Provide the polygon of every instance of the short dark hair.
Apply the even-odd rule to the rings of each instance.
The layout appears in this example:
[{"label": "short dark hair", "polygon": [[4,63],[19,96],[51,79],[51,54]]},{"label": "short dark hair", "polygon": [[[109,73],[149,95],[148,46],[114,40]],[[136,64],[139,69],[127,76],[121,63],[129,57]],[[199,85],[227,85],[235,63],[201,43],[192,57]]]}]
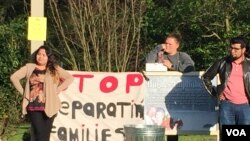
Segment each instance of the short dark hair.
[{"label": "short dark hair", "polygon": [[241,48],[246,48],[246,41],[243,37],[239,36],[237,37],[235,37],[230,40],[230,45],[235,44],[241,44]]},{"label": "short dark hair", "polygon": [[178,43],[180,44],[182,39],[182,37],[180,33],[181,32],[175,31],[177,32],[173,32],[168,35],[167,38],[175,38]]}]

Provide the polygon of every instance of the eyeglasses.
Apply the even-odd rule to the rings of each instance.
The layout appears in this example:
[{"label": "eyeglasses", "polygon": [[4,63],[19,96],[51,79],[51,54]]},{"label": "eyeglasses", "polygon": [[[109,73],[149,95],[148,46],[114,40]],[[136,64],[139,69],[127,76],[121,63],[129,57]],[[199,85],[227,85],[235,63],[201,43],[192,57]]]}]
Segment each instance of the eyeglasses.
[{"label": "eyeglasses", "polygon": [[242,48],[229,47],[229,50],[233,50],[238,51],[242,49]]}]

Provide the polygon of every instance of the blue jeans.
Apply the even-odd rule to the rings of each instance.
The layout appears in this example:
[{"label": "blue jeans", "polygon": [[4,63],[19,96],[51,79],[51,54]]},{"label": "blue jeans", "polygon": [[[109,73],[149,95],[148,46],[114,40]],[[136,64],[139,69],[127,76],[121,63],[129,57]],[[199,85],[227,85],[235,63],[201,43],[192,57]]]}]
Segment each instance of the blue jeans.
[{"label": "blue jeans", "polygon": [[234,104],[226,100],[224,100],[220,102],[220,109],[219,116],[220,128],[221,126],[222,125],[250,125],[250,105],[248,103],[244,104]]}]

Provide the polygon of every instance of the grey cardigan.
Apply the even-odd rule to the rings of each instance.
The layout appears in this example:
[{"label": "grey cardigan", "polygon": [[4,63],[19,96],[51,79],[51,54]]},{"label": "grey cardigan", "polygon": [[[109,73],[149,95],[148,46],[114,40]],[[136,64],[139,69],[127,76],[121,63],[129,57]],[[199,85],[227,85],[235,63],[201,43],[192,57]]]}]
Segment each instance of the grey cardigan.
[{"label": "grey cardigan", "polygon": [[[73,81],[73,76],[68,72],[59,66],[56,67],[59,77],[59,78],[63,80],[62,84],[58,81],[55,82],[53,77],[50,75],[50,71],[47,70],[45,75],[44,86],[44,91],[46,95],[45,110],[46,116],[51,117],[56,114],[59,110],[61,106],[61,103],[58,94],[63,90],[69,86]],[[32,63],[27,63],[26,65],[22,67],[14,73],[11,75],[10,79],[14,86],[23,97],[22,106],[22,113],[23,115],[27,114],[27,112],[26,108],[29,102],[29,96],[30,90],[29,79],[32,73],[35,68],[36,64]],[[26,83],[25,88],[21,85],[20,80],[22,79],[24,78],[26,79]]]},{"label": "grey cardigan", "polygon": [[[177,54],[171,56],[166,53],[162,54],[164,55],[164,59],[169,60],[173,65],[173,70],[176,71],[182,72],[184,73],[188,72],[195,71],[195,64],[191,57],[187,53],[178,51]],[[157,45],[154,49],[149,52],[146,58],[146,63],[155,63],[157,61],[158,57],[158,53],[163,50],[161,45]]]}]

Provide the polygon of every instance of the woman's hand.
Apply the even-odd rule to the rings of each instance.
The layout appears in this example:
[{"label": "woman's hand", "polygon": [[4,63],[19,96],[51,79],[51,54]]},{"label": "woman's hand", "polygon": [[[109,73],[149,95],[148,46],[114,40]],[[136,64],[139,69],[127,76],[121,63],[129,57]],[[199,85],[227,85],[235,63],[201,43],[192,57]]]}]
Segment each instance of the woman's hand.
[{"label": "woman's hand", "polygon": [[168,60],[164,60],[163,63],[164,67],[165,66],[170,70],[174,69],[173,68],[173,64]]}]

